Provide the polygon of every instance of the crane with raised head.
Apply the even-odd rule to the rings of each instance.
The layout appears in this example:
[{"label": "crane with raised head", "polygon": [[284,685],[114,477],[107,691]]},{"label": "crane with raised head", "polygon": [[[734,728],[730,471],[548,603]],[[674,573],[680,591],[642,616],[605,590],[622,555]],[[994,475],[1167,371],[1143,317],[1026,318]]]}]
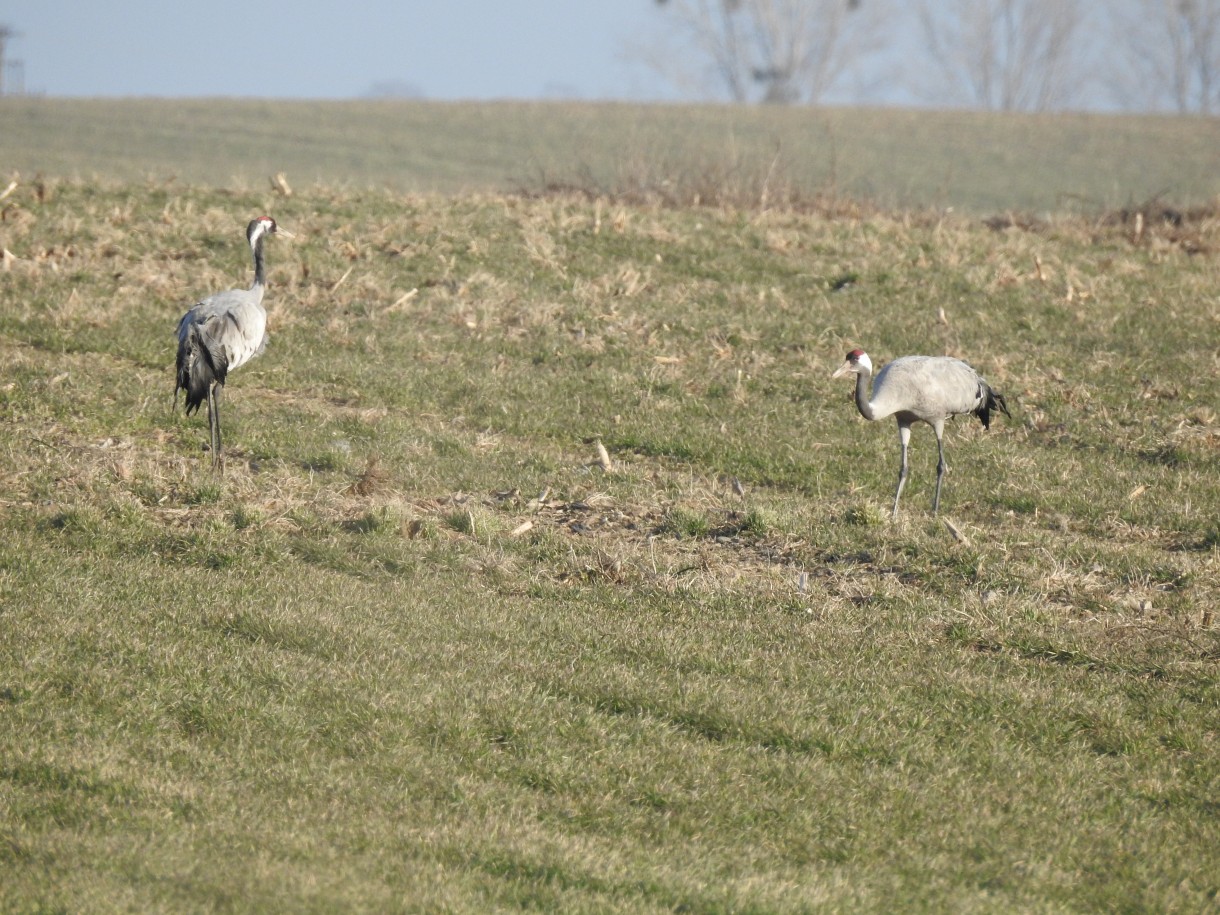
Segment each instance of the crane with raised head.
[{"label": "crane with raised head", "polygon": [[279,229],[274,219],[264,216],[252,220],[247,227],[246,236],[253,257],[254,275],[250,288],[226,290],[204,298],[187,311],[178,324],[178,346],[176,364],[175,407],[179,390],[185,391],[186,414],[191,416],[206,400],[210,429],[210,444],[213,470],[223,469],[218,397],[229,373],[264,351],[267,342],[266,313],[262,304],[266,283],[263,245],[267,236],[276,234],[291,237],[290,233]]},{"label": "crane with raised head", "polygon": [[847,354],[846,361],[831,376],[836,378],[849,374],[856,375],[855,401],[860,414],[872,422],[894,415],[897,421],[901,450],[899,475],[893,506],[893,517],[897,519],[899,499],[908,475],[908,451],[912,425],[918,420],[929,424],[935,432],[939,454],[933,512],[938,513],[943,477],[947,467],[944,454],[943,435],[945,420],[956,415],[969,414],[977,416],[985,429],[989,428],[992,411],[997,410],[1011,418],[1003,395],[993,389],[977,371],[964,361],[952,357],[912,355],[898,358],[887,364],[878,372],[870,394],[869,385],[873,372],[871,359],[862,349],[855,349]]}]

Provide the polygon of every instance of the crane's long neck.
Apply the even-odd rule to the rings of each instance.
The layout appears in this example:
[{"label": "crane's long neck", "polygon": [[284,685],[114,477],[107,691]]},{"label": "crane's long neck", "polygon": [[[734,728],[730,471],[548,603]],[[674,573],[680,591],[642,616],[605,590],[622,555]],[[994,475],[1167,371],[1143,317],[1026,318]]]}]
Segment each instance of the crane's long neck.
[{"label": "crane's long neck", "polygon": [[251,289],[261,288],[265,286],[265,263],[263,246],[264,240],[264,236],[260,233],[254,241],[252,245],[252,252],[254,268],[254,277]]},{"label": "crane's long neck", "polygon": [[872,376],[871,371],[862,367],[856,373],[855,400],[858,410],[867,420],[874,421],[879,418],[870,401],[870,393],[869,389]]}]

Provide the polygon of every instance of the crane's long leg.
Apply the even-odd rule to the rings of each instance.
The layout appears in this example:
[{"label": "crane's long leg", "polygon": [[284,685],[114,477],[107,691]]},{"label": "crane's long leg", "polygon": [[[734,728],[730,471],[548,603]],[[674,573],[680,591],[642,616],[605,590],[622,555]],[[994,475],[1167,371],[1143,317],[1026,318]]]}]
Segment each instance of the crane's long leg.
[{"label": "crane's long leg", "polygon": [[218,407],[217,384],[212,384],[208,390],[208,409],[212,457],[212,471],[223,470],[223,465],[221,451],[221,434]]},{"label": "crane's long leg", "polygon": [[900,466],[896,491],[893,505],[892,518],[897,519],[899,499],[908,475],[908,450],[911,431],[910,424],[899,421],[898,429],[901,449]]},{"label": "crane's long leg", "polygon": [[943,422],[933,425],[937,440],[938,448],[938,459],[936,484],[933,507],[933,511],[934,517],[938,512],[943,477],[947,468],[944,454],[943,439]]}]

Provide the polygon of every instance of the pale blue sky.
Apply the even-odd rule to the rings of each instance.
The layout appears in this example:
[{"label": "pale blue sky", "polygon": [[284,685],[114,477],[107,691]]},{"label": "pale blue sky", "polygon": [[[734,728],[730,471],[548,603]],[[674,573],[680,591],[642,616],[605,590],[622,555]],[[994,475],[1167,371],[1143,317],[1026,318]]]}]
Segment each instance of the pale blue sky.
[{"label": "pale blue sky", "polygon": [[[108,0],[0,0],[0,22],[19,32],[8,47],[8,60],[21,60],[26,92],[56,96],[243,97],[349,99],[389,92],[437,100],[492,99],[679,100],[678,93],[628,52],[663,37],[672,22],[653,0],[349,0],[343,4],[313,0]],[[929,69],[912,4],[899,0],[891,8],[888,53],[866,60],[823,98],[825,102],[895,105],[942,103],[946,99],[927,92]],[[1104,110],[1111,101],[1098,85],[1085,80],[1079,82],[1077,104]],[[1087,23],[1078,36],[1082,47],[1104,41],[1096,23]],[[16,74],[10,69],[4,75],[11,91]],[[1119,7],[1131,0],[1106,0]]]},{"label": "pale blue sky", "polygon": [[8,58],[23,60],[26,91],[58,96],[248,96],[294,98],[352,98],[366,95],[378,84],[397,84],[430,99],[568,98],[649,100],[666,97],[666,91],[644,68],[623,58],[634,38],[658,29],[661,15],[652,0],[350,0],[344,4],[299,0],[205,0],[186,4],[169,0],[0,0],[0,21],[20,33],[9,43]]}]

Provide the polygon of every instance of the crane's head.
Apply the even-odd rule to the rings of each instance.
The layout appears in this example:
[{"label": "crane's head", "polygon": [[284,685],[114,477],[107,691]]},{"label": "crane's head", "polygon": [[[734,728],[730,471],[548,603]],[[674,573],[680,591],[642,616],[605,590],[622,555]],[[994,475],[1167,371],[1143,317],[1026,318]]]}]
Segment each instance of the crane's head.
[{"label": "crane's head", "polygon": [[868,355],[862,350],[857,348],[849,352],[844,363],[832,374],[832,378],[837,378],[850,373],[872,375],[872,364]]},{"label": "crane's head", "polygon": [[279,229],[275,220],[268,216],[261,216],[251,221],[248,226],[247,231],[248,244],[253,248],[261,238],[267,235],[279,235],[291,238],[292,234]]}]

